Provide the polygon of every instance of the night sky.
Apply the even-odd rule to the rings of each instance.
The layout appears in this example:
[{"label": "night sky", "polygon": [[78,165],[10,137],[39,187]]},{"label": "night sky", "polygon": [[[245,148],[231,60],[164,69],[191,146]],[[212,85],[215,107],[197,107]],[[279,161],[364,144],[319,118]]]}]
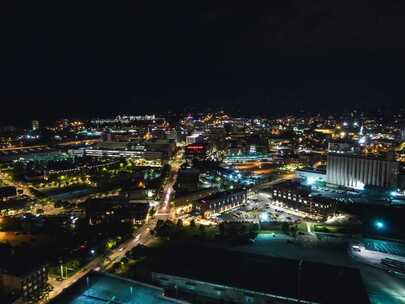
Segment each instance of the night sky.
[{"label": "night sky", "polygon": [[394,109],[405,104],[405,66],[404,57],[405,1],[286,0],[282,1],[150,1],[138,0],[134,1],[68,1],[29,1],[25,3],[10,1],[0,4],[1,43],[0,48],[0,123],[35,119],[48,119],[69,116],[86,117],[173,110],[178,111],[192,105],[220,108],[250,114],[294,113],[300,110],[333,110],[354,107],[362,109],[383,105]]}]

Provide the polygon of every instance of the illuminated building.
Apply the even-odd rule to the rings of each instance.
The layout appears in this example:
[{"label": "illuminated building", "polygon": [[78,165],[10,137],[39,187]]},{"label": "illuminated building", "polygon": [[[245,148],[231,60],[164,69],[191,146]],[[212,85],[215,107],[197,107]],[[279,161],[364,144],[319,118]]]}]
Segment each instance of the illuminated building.
[{"label": "illuminated building", "polygon": [[127,115],[122,116],[118,115],[116,118],[110,119],[94,119],[90,121],[92,122],[90,123],[99,125],[100,124],[105,124],[122,123],[127,124],[136,121],[148,121],[161,120],[161,118],[158,118],[154,115],[146,115],[140,116],[142,115],[136,116],[125,116]]},{"label": "illuminated building", "polygon": [[34,131],[39,129],[39,121],[37,120],[33,120],[32,123],[32,130]]},{"label": "illuminated building", "polygon": [[128,222],[134,224],[142,224],[148,220],[148,214],[150,206],[149,203],[134,203],[118,198],[105,198],[101,199],[94,199],[87,201],[85,206],[86,212],[86,216],[88,220],[90,225],[94,225],[102,223],[107,223]]},{"label": "illuminated building", "polygon": [[268,162],[272,160],[272,156],[269,154],[259,153],[255,153],[249,154],[251,153],[244,154],[239,154],[233,155],[229,155],[224,159],[224,163],[231,164],[235,163],[254,162],[258,161],[259,162]]},{"label": "illuminated building", "polygon": [[22,297],[22,299],[27,300],[38,297],[46,286],[48,281],[48,273],[47,268],[43,266],[31,268],[31,270],[27,269],[28,265],[25,265],[25,263],[16,263],[19,265],[13,265],[13,269],[7,270],[0,269],[0,289],[4,293],[11,294],[15,294]]},{"label": "illuminated building", "polygon": [[191,135],[186,137],[186,145],[194,144],[198,141],[198,137],[199,138],[201,134],[197,133]]},{"label": "illuminated building", "polygon": [[329,142],[328,145],[328,152],[333,153],[348,153],[357,152],[359,151],[359,147],[354,145],[355,144],[348,142],[343,141],[339,142]]},{"label": "illuminated building", "polygon": [[297,182],[285,182],[273,186],[273,189],[271,193],[272,198],[275,203],[280,205],[288,209],[302,212],[308,215],[308,217],[316,219],[325,219],[335,211],[336,201],[332,199],[323,197],[310,196],[310,192],[305,187],[301,187]]},{"label": "illuminated building", "polygon": [[202,144],[190,144],[185,147],[185,158],[188,159],[192,159],[194,158],[201,159],[205,158],[207,150],[206,146]]},{"label": "illuminated building", "polygon": [[401,129],[401,141],[405,141],[405,127],[404,125]]},{"label": "illuminated building", "polygon": [[331,184],[362,190],[366,186],[372,186],[384,188],[393,187],[397,186],[398,167],[398,163],[392,160],[351,154],[341,154],[329,153],[327,159],[327,174],[326,181]]},{"label": "illuminated building", "polygon": [[224,212],[230,209],[237,207],[242,204],[246,203],[247,197],[247,190],[238,190],[232,191],[219,192],[198,201],[195,207],[206,219],[212,214]]},{"label": "illuminated building", "polygon": [[121,157],[139,159],[143,159],[147,161],[160,161],[162,162],[168,160],[174,152],[175,146],[174,141],[164,140],[149,140],[149,141],[133,143],[131,142],[103,142],[95,146],[78,148],[69,150],[69,154],[81,157],[85,156],[98,157]]}]

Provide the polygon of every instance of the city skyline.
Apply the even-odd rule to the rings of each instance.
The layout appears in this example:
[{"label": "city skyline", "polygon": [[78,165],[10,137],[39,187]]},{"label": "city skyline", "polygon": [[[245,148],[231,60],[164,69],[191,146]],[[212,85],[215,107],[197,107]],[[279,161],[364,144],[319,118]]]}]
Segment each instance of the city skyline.
[{"label": "city skyline", "polygon": [[405,1],[354,0],[214,1],[138,1],[105,2],[9,1],[0,5],[0,286],[0,304],[156,303],[201,304],[297,304],[405,304],[405,38]]}]

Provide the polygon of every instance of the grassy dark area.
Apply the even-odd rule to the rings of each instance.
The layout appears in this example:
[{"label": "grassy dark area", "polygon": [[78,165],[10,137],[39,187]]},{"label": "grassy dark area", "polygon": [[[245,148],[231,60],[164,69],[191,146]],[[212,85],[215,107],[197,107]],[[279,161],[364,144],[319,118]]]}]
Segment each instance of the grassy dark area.
[{"label": "grassy dark area", "polygon": [[314,227],[314,232],[332,233],[345,234],[358,234],[360,233],[362,229],[361,225],[331,225],[319,224],[315,224]]},{"label": "grassy dark area", "polygon": [[[373,205],[355,204],[351,205],[341,206],[342,211],[355,215],[362,223],[361,232],[369,237],[397,239],[400,240],[405,240],[405,206],[385,206]],[[377,229],[376,224],[377,221],[382,221],[384,224],[384,229]]]}]

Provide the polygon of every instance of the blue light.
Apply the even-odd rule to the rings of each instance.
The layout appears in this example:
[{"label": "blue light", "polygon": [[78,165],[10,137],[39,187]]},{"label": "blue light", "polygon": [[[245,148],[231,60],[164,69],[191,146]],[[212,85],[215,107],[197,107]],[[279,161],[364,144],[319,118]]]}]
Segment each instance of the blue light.
[{"label": "blue light", "polygon": [[379,229],[384,229],[385,227],[385,226],[384,222],[380,221],[376,221],[375,224],[375,226]]}]

